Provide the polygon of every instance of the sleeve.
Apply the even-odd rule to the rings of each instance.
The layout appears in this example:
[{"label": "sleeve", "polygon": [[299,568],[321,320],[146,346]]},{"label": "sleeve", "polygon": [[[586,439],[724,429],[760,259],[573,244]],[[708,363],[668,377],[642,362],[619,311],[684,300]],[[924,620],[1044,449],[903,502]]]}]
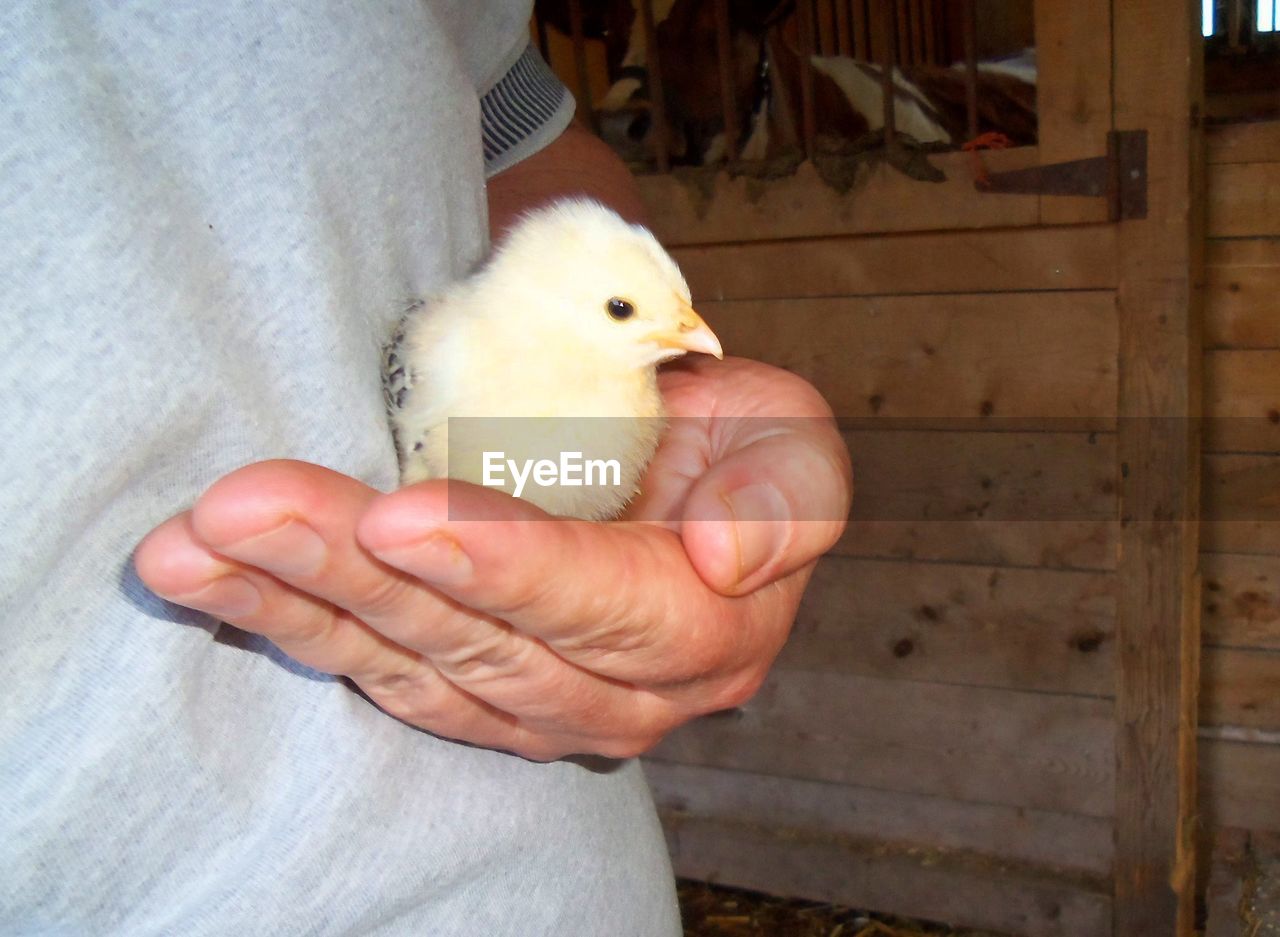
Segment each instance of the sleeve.
[{"label": "sleeve", "polygon": [[575,109],[574,98],[542,59],[534,45],[530,41],[503,76],[481,96],[481,123],[486,179],[491,177],[535,153],[560,135],[572,119]]}]

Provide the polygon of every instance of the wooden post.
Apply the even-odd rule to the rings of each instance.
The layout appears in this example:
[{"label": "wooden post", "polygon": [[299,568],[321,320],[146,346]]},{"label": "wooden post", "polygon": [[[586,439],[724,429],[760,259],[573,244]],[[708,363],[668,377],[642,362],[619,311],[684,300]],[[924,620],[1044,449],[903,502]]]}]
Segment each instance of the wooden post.
[{"label": "wooden post", "polygon": [[1199,606],[1197,590],[1201,382],[1200,297],[1203,257],[1203,57],[1197,0],[1130,0],[1112,5],[1115,129],[1148,131],[1148,217],[1118,224],[1120,361],[1118,450],[1121,499],[1121,548],[1117,572],[1116,814],[1113,912],[1116,937],[1192,934],[1194,923],[1196,782],[1196,711],[1198,684]]}]

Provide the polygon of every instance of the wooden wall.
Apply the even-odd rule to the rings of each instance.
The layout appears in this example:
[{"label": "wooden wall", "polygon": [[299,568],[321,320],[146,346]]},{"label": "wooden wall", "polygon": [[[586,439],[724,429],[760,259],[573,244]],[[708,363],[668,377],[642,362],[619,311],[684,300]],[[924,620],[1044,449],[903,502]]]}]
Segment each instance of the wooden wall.
[{"label": "wooden wall", "polygon": [[[1115,228],[1061,199],[976,194],[967,154],[935,156],[949,181],[929,186],[882,166],[865,168],[849,196],[835,196],[805,166],[794,179],[764,183],[697,176],[643,179],[658,230],[687,274],[698,305],[731,353],[774,362],[814,380],[840,416],[853,459],[857,492],[849,531],[816,572],[792,639],[760,695],[739,710],[710,717],[671,736],[649,759],[648,768],[681,874],[1030,935],[1111,934],[1115,770],[1118,317]],[[1280,458],[1280,134],[1273,125],[1215,131],[1211,145],[1205,407],[1209,425],[1204,463],[1204,631],[1201,766],[1204,823],[1280,830],[1280,520]],[[1035,164],[1040,154],[1029,149],[986,155],[991,168]]]},{"label": "wooden wall", "polygon": [[1213,419],[1206,427],[1204,472],[1203,581],[1203,679],[1201,699],[1201,778],[1205,827],[1232,826],[1280,832],[1280,123],[1226,125],[1209,136],[1208,223],[1205,335],[1206,410]]}]

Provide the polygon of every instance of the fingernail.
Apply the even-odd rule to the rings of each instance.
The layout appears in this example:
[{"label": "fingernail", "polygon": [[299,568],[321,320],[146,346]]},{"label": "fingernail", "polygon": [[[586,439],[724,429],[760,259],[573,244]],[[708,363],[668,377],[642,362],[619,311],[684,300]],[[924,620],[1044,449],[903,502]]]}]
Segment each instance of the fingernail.
[{"label": "fingernail", "polygon": [[262,606],[262,596],[254,585],[240,576],[228,575],[215,580],[197,593],[174,597],[173,601],[223,619],[233,620],[242,618],[254,613]]},{"label": "fingernail", "polygon": [[471,576],[474,567],[472,562],[457,540],[444,531],[436,530],[423,539],[411,544],[374,551],[375,556],[387,563],[426,581],[446,585],[460,583]]},{"label": "fingernail", "polygon": [[783,550],[789,535],[790,509],[780,493],[772,484],[759,483],[750,485],[724,495],[724,499],[735,521],[735,531],[738,543],[739,569],[738,582],[743,581],[762,568]]},{"label": "fingernail", "polygon": [[290,519],[280,526],[261,534],[235,543],[219,551],[238,560],[284,576],[305,576],[317,572],[323,565],[327,556],[327,547],[319,535],[303,522]]}]

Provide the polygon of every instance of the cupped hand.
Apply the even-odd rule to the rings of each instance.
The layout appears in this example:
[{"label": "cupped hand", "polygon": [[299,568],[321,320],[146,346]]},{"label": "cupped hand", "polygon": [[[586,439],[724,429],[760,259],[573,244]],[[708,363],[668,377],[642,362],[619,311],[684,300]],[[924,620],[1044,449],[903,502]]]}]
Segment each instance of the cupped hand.
[{"label": "cupped hand", "polygon": [[755,691],[784,642],[813,563],[842,532],[852,490],[846,450],[819,394],[797,377],[752,361],[693,361],[662,374],[662,391],[673,420],[626,520],[603,524],[551,518],[526,502],[463,483],[431,480],[384,495],[357,480],[308,463],[279,461],[249,465],[216,481],[191,509],[154,529],[139,546],[135,560],[141,579],[157,594],[267,637],[306,666],[349,677],[388,714],[438,735],[543,761],[579,752],[624,758],[645,751],[675,727],[700,714],[741,704]]}]

